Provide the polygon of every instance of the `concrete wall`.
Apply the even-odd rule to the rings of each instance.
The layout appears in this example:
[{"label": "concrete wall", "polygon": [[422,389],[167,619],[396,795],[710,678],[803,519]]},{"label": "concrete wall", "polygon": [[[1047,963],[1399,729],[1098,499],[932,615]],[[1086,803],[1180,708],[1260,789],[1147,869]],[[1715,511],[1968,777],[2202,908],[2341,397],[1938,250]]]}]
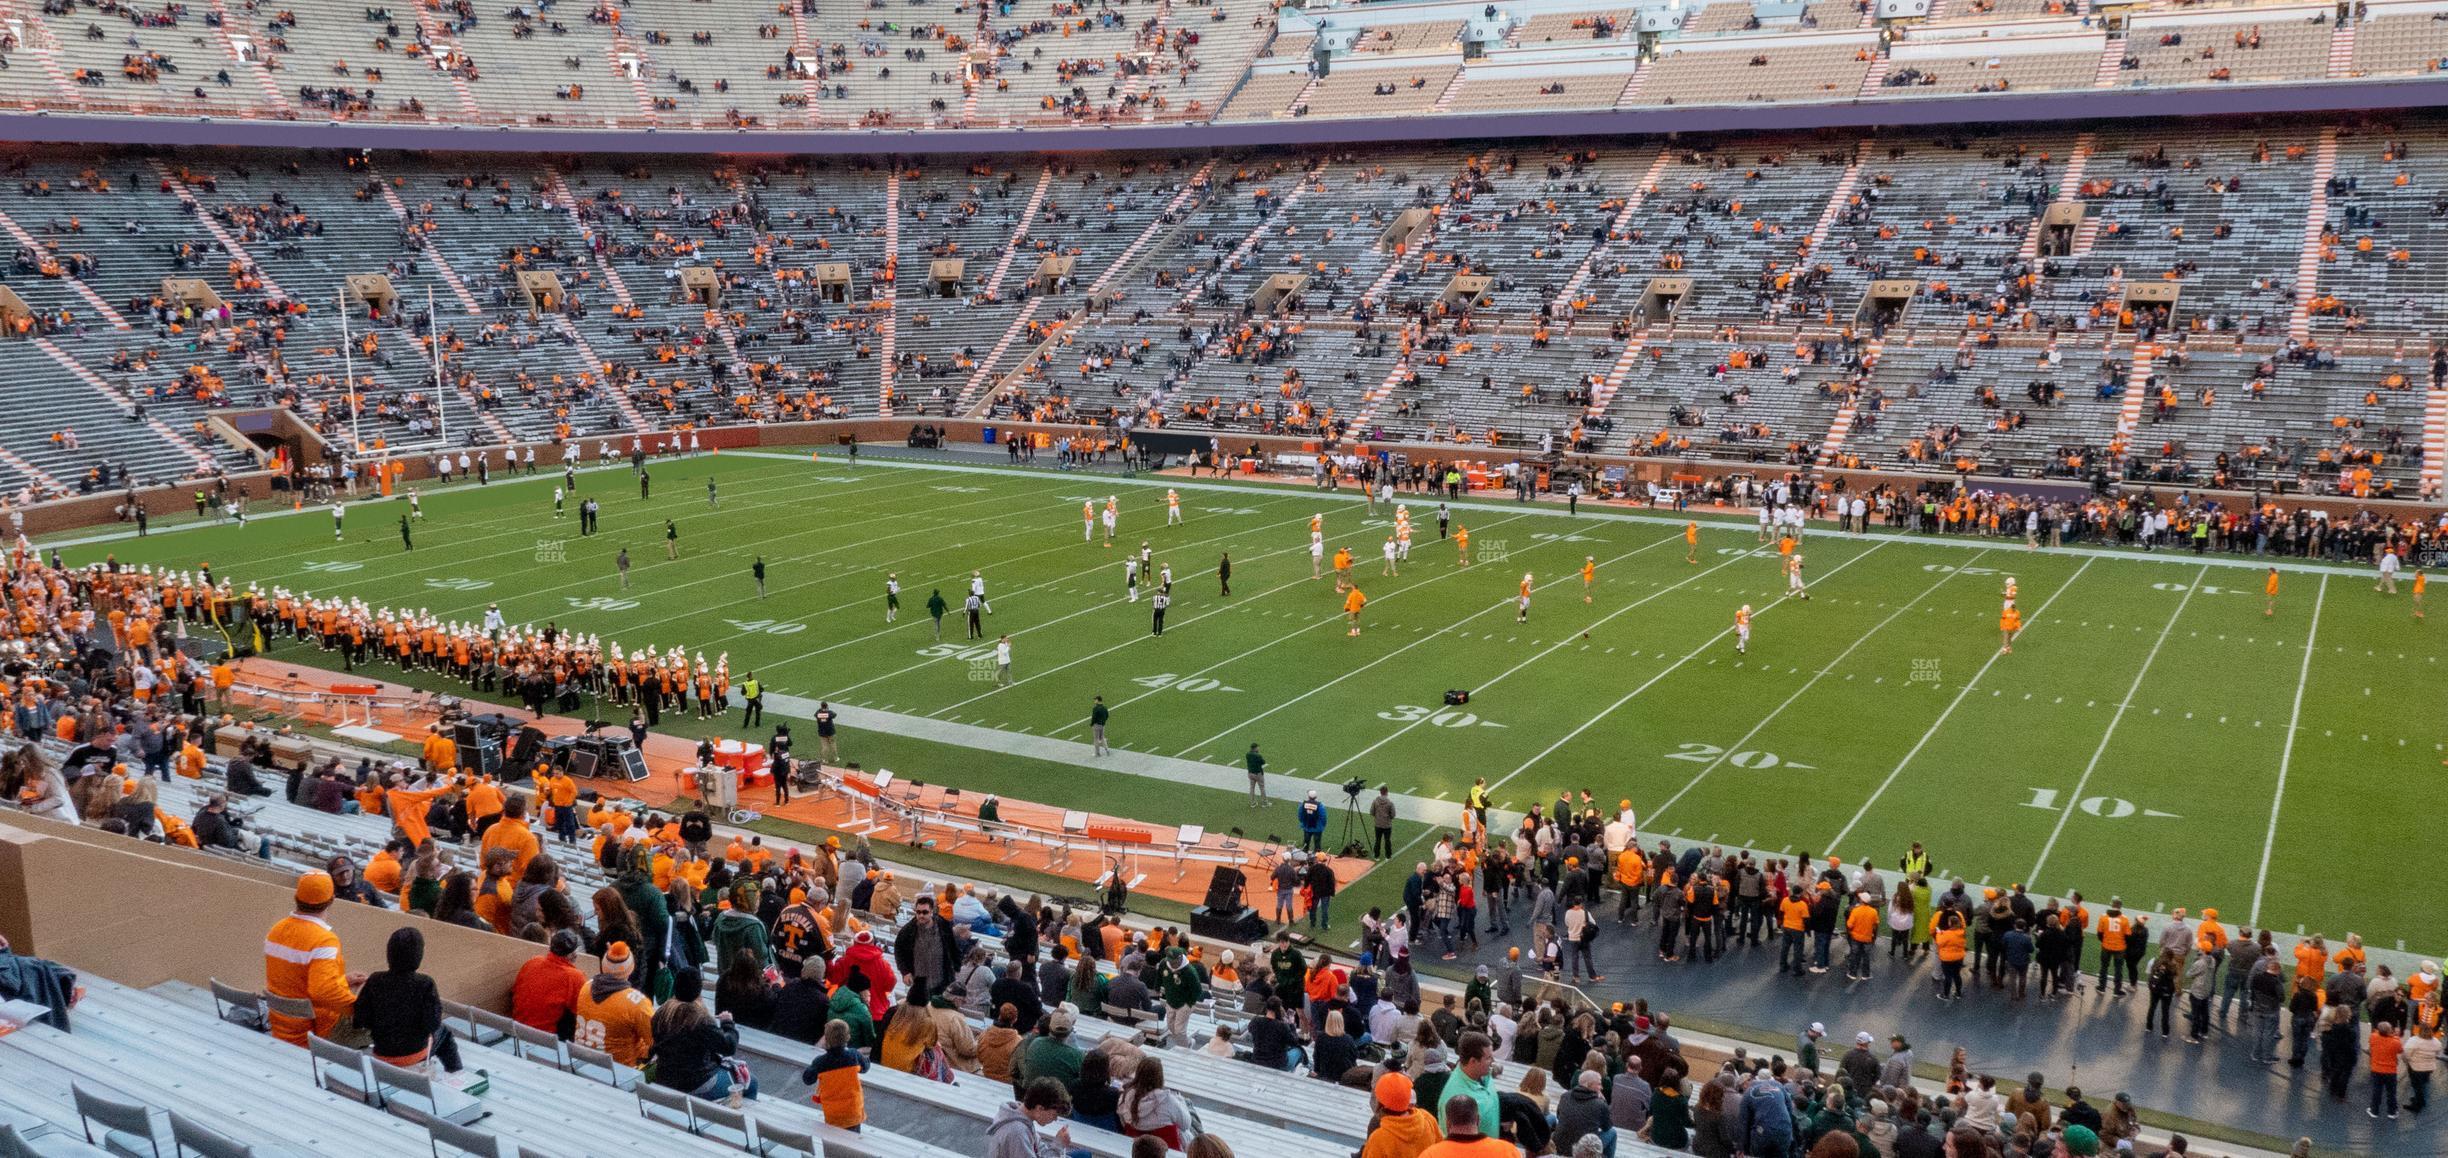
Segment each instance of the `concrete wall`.
[{"label": "concrete wall", "polygon": [[[263,934],[292,908],[293,877],[270,866],[144,842],[13,813],[0,814],[0,928],[18,953],[47,957],[79,970],[139,988],[177,980],[201,986],[213,977],[242,988],[260,988],[263,978]],[[426,939],[425,973],[434,978],[444,998],[506,1011],[509,987],[519,965],[539,951],[532,943],[359,905],[339,904],[327,913],[350,970],[372,972],[385,968],[384,948],[393,929],[413,922]]]}]

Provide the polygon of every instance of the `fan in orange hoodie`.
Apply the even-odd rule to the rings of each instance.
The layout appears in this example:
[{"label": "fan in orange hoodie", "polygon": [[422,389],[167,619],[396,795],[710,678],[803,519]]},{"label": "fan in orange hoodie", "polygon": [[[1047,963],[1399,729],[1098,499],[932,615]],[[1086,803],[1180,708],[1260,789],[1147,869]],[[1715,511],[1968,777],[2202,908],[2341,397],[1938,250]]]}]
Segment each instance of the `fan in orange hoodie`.
[{"label": "fan in orange hoodie", "polygon": [[1374,1087],[1376,1118],[1361,1152],[1361,1158],[1416,1158],[1441,1139],[1434,1115],[1414,1106],[1412,1083],[1397,1071],[1380,1077]]}]

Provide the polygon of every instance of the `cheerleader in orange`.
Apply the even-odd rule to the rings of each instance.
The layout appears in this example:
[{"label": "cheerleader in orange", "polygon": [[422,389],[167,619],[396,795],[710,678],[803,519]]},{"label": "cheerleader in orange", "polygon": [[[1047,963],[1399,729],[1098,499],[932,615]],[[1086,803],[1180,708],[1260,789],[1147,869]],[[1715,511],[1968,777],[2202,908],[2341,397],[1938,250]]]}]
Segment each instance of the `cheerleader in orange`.
[{"label": "cheerleader in orange", "polygon": [[2419,620],[2424,618],[2423,602],[2427,581],[2425,573],[2419,567],[2412,576],[2412,589],[2413,617]]},{"label": "cheerleader in orange", "polygon": [[1687,563],[1695,565],[1699,562],[1697,558],[1697,544],[1699,533],[1696,521],[1688,521],[1682,535],[1687,546]]},{"label": "cheerleader in orange", "polygon": [[1526,571],[1519,582],[1517,601],[1517,623],[1526,623],[1533,584],[1533,574]]},{"label": "cheerleader in orange", "polygon": [[2265,617],[2274,617],[2276,600],[2279,592],[2280,579],[2278,569],[2272,565],[2267,572],[2265,580]]},{"label": "cheerleader in orange", "polygon": [[1466,567],[1470,564],[1469,547],[1469,532],[1466,526],[1457,524],[1455,540],[1457,544],[1459,565]]},{"label": "cheerleader in orange", "polygon": [[2013,600],[2009,598],[2003,602],[1999,623],[2002,635],[2002,653],[2012,653],[2012,642],[2022,626],[2020,614]]},{"label": "cheerleader in orange", "polygon": [[1585,561],[1581,571],[1585,592],[1584,599],[1585,605],[1593,602],[1592,592],[1594,588],[1595,576],[1594,556],[1585,556]]}]

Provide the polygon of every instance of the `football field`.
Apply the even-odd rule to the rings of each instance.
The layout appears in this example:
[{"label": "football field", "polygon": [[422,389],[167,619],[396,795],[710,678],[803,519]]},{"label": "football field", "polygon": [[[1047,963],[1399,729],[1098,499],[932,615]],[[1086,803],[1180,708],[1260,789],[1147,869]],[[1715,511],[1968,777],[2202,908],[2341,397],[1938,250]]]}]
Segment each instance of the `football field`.
[{"label": "football field", "polygon": [[[2443,649],[2405,595],[2378,595],[2368,570],[2287,561],[2275,617],[2264,615],[2262,563],[2235,557],[2025,548],[2020,540],[1933,540],[1813,529],[1802,545],[1810,599],[1788,599],[1778,558],[1738,513],[1702,514],[1697,563],[1687,561],[1681,519],[1645,512],[1520,506],[1496,496],[1453,504],[1471,559],[1438,535],[1434,500],[1408,495],[1415,547],[1397,575],[1381,574],[1390,516],[1370,517],[1351,491],[906,462],[849,464],[830,453],[727,455],[653,462],[649,500],[625,468],[584,473],[580,493],[603,502],[603,532],[584,538],[551,504],[557,474],[425,494],[413,551],[402,550],[399,501],[352,504],[340,540],[326,511],[67,546],[64,557],[188,568],[209,560],[216,576],[473,623],[495,602],[512,623],[549,621],[623,645],[728,655],[735,678],[753,670],[770,691],[887,712],[902,775],[1165,822],[1249,823],[1231,791],[1077,763],[1014,760],[991,736],[1085,740],[1091,696],[1105,696],[1117,749],[1208,764],[1236,781],[1243,751],[1262,743],[1278,788],[1314,787],[1331,803],[1352,776],[1423,801],[1454,802],[1484,776],[1499,807],[1518,811],[1568,789],[1632,802],[1645,838],[1894,862],[1912,840],[1926,843],[1942,876],[2159,909],[2217,907],[2227,922],[2364,937],[2374,948],[2440,952],[2448,925],[2415,863],[2442,784]],[[1354,639],[1332,578],[1312,579],[1307,526],[1322,514],[1328,551],[1348,546],[1367,605]],[[1153,635],[1148,594],[1126,597],[1123,556],[1145,540],[1175,577],[1165,634]],[[1082,541],[1081,503],[1119,496],[1118,543]],[[973,569],[988,581],[986,640],[966,641],[960,608]],[[2010,655],[1999,651],[2000,593],[2013,576],[2026,629]],[[995,683],[993,637],[1010,635],[1013,683]],[[924,605],[938,589],[952,608],[937,642]],[[884,621],[886,574],[903,585],[899,621]],[[1735,613],[1754,611],[1748,654],[1736,652]],[[1516,589],[1527,573],[1534,590],[1526,622],[1516,622]],[[1166,526],[1166,488],[1180,490],[1185,520]],[[1385,872],[1361,887],[1382,902],[1399,882]],[[625,546],[635,563],[625,590],[611,560]],[[677,526],[679,559],[665,560],[664,520]],[[1231,596],[1220,594],[1216,566],[1230,552]],[[764,599],[749,574],[759,556],[770,570]],[[299,644],[283,644],[285,658],[326,662]]]}]

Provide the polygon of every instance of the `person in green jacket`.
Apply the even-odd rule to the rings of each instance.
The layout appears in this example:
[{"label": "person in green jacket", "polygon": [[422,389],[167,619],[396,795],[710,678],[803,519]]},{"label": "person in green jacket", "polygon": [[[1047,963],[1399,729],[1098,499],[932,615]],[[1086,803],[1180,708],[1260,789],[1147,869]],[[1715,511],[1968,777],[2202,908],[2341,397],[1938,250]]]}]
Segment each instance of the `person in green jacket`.
[{"label": "person in green jacket", "polygon": [[1925,876],[1915,876],[1908,885],[1913,899],[1915,920],[1911,938],[1912,951],[1917,955],[1927,955],[1931,948],[1933,933],[1930,919],[1934,912],[1932,890]]},{"label": "person in green jacket", "polygon": [[1044,1019],[1042,1032],[1027,1037],[1018,1051],[1012,1074],[1015,1090],[1023,1089],[1034,1079],[1046,1078],[1061,1082],[1066,1091],[1078,1087],[1083,1053],[1070,1043],[1075,1018],[1067,1010],[1055,1009]]},{"label": "person in green jacket", "polygon": [[934,640],[940,642],[942,632],[941,623],[949,607],[938,589],[933,589],[925,605],[932,621]]},{"label": "person in green jacket", "polygon": [[744,949],[753,953],[761,965],[770,966],[774,960],[764,925],[757,917],[758,891],[754,883],[742,881],[734,886],[729,895],[730,906],[714,919],[711,935],[714,951],[713,960],[727,964],[733,960],[737,951]]},{"label": "person in green jacket", "polygon": [[872,1050],[878,1042],[871,1010],[866,995],[871,983],[865,973],[852,969],[844,983],[833,990],[827,1005],[827,1020],[841,1020],[848,1026],[850,1034],[847,1045],[854,1050]]},{"label": "person in green jacket", "polygon": [[1279,934],[1276,947],[1269,956],[1272,987],[1276,995],[1283,1000],[1288,1009],[1305,1009],[1305,990],[1304,981],[1308,965],[1303,954],[1291,944],[1289,932]]},{"label": "person in green jacket", "polygon": [[1166,1008],[1166,1023],[1169,1043],[1178,1046],[1187,1045],[1189,1041],[1188,1019],[1192,1008],[1205,997],[1208,975],[1203,963],[1188,960],[1183,948],[1177,945],[1168,950],[1157,971],[1158,989]]},{"label": "person in green jacket", "polygon": [[650,987],[665,964],[665,951],[671,927],[669,911],[664,894],[654,886],[652,879],[652,848],[643,841],[628,845],[629,852],[622,856],[615,885],[627,907],[636,919],[642,943],[638,948],[639,964],[633,976],[641,983]]},{"label": "person in green jacket", "polygon": [[1492,1015],[1495,1007],[1494,992],[1488,967],[1483,965],[1477,967],[1473,980],[1466,985],[1463,1004],[1466,1015],[1472,1009],[1474,1002],[1480,1012]]},{"label": "person in green jacket", "polygon": [[1671,1074],[1653,1090],[1646,1136],[1652,1144],[1670,1150],[1682,1150],[1688,1142],[1691,1118],[1688,1100],[1682,1087],[1680,1075]]}]

